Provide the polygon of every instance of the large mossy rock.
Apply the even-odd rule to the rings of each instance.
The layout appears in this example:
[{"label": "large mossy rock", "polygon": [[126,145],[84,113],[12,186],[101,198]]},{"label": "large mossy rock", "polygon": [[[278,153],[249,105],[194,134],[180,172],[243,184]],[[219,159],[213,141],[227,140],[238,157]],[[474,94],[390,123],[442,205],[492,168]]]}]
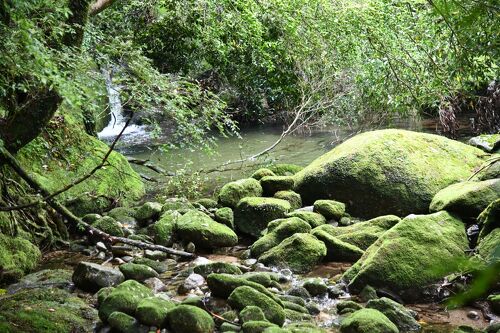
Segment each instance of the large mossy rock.
[{"label": "large mossy rock", "polygon": [[489,233],[482,239],[479,242],[477,248],[479,256],[487,263],[493,263],[500,262],[500,228],[496,228]]},{"label": "large mossy rock", "polygon": [[178,219],[177,226],[177,235],[181,240],[193,242],[197,247],[206,248],[228,247],[236,245],[238,241],[238,238],[234,231],[225,225],[217,222],[204,213],[199,211],[191,210]]},{"label": "large mossy rock", "polygon": [[382,216],[366,221],[357,223],[344,227],[336,227],[328,224],[322,225],[314,229],[312,233],[314,234],[318,231],[323,231],[339,240],[353,245],[363,250],[365,250],[378,239],[381,235],[401,221],[401,219],[394,215],[385,215],[387,216]]},{"label": "large mossy rock", "polygon": [[210,315],[205,311],[195,306],[187,305],[179,305],[169,311],[167,315],[167,321],[172,332],[177,333],[211,333],[214,331],[215,325],[214,321]]},{"label": "large mossy rock", "polygon": [[402,305],[386,297],[384,297],[377,299],[373,299],[367,302],[367,308],[375,309],[381,312],[403,332],[420,331],[421,325],[417,322],[413,316],[411,311],[407,309]]},{"label": "large mossy rock", "polygon": [[151,297],[141,300],[136,309],[136,316],[140,322],[146,325],[160,327],[164,325],[169,310],[175,307],[175,303],[173,301],[165,299],[158,297]]},{"label": "large mossy rock", "polygon": [[274,301],[273,299],[249,286],[242,286],[235,289],[228,298],[228,301],[232,308],[239,310],[243,310],[246,306],[256,306],[262,310],[267,320],[282,327],[285,320],[285,314],[282,306]]},{"label": "large mossy rock", "polygon": [[399,333],[398,328],[382,313],[374,309],[362,309],[353,313],[346,318],[341,322],[340,331],[342,333]]},{"label": "large mossy rock", "polygon": [[0,281],[5,281],[10,282],[20,278],[27,273],[35,268],[41,256],[41,252],[37,247],[27,240],[20,237],[10,237],[0,233]]},{"label": "large mossy rock", "polygon": [[155,223],[148,226],[147,231],[148,235],[154,239],[155,243],[160,245],[167,246],[171,246],[175,238],[175,234],[177,230],[177,221],[181,215],[181,214],[176,211],[168,210],[162,214],[159,220]]},{"label": "large mossy rock", "polygon": [[434,197],[430,205],[430,211],[435,212],[440,210],[444,210],[458,214],[463,218],[469,218],[474,219],[492,202],[500,197],[500,179],[497,178],[478,182],[472,181],[463,182],[451,185],[438,192]]},{"label": "large mossy rock", "polygon": [[74,294],[72,294],[65,290],[55,288],[45,287],[44,288],[28,289],[23,290],[13,295],[6,295],[0,296],[0,332],[9,333],[23,333],[27,332],[46,333],[65,333],[69,332],[82,333],[90,333],[94,332],[94,326],[98,319],[96,310]]},{"label": "large mossy rock", "polygon": [[386,232],[373,244],[366,251],[359,261],[348,270],[342,277],[349,282],[349,291],[360,292],[367,284],[376,288],[385,288],[402,295],[407,294],[408,299],[419,296],[418,292],[426,286],[442,278],[455,269],[458,261],[464,258],[464,254],[468,247],[468,243],[463,222],[444,211],[428,215],[410,215]]},{"label": "large mossy rock", "polygon": [[483,134],[485,135],[481,135],[471,138],[468,143],[473,146],[477,147],[489,153],[493,152],[498,151],[500,150],[500,134]]},{"label": "large mossy rock", "polygon": [[349,243],[343,241],[331,235],[325,231],[319,229],[311,233],[317,238],[324,243],[327,249],[327,254],[325,258],[326,261],[349,262],[356,262],[364,253],[364,251],[358,247]]},{"label": "large mossy rock", "polygon": [[347,204],[347,209],[353,216],[372,217],[388,214],[403,216],[413,213],[426,213],[434,195],[443,188],[451,184],[468,179],[474,168],[482,164],[483,160],[479,156],[485,155],[481,150],[462,143],[439,136],[402,130],[389,129],[363,133],[348,140],[314,161],[295,176],[295,191],[301,195],[304,204],[311,204],[318,199],[333,199]]},{"label": "large mossy rock", "polygon": [[292,190],[294,186],[294,178],[291,176],[266,176],[260,179],[260,183],[266,196],[273,196],[276,192]]},{"label": "large mossy rock", "polygon": [[280,244],[265,252],[259,257],[259,262],[263,263],[270,266],[281,268],[288,268],[296,273],[306,273],[310,271],[326,256],[327,252],[325,244],[312,235],[307,233],[297,233],[283,240]]},{"label": "large mossy rock", "polygon": [[310,211],[305,211],[297,210],[292,212],[288,214],[287,213],[287,217],[297,217],[302,219],[308,223],[312,228],[315,228],[321,225],[326,224],[326,218],[322,215],[321,214]]},{"label": "large mossy rock", "polygon": [[271,292],[262,285],[258,283],[244,277],[240,275],[224,274],[213,273],[207,276],[207,284],[213,296],[218,297],[224,298],[228,298],[233,291],[235,289],[242,286],[247,286],[252,288],[266,295],[274,300],[278,303],[281,303],[277,297]]},{"label": "large mossy rock", "polygon": [[105,216],[98,219],[93,223],[92,222],[92,226],[112,236],[123,237],[124,235],[123,227],[122,227],[121,223],[117,221],[113,218],[109,216]]},{"label": "large mossy rock", "polygon": [[124,281],[125,277],[119,270],[94,263],[86,262],[83,261],[78,263],[72,276],[72,279],[76,287],[86,291],[96,292],[102,288],[115,286]]},{"label": "large mossy rock", "polygon": [[292,207],[289,202],[281,199],[256,197],[246,197],[239,202],[235,212],[235,225],[238,230],[246,234],[256,237],[260,236],[261,232],[266,229],[269,222],[273,220],[285,217]]},{"label": "large mossy rock", "polygon": [[253,178],[249,178],[245,179],[242,179],[232,182],[226,184],[221,188],[218,199],[219,203],[224,206],[235,208],[238,203],[242,198],[247,197],[259,197],[263,194],[263,190],[261,186],[259,181]]},{"label": "large mossy rock", "polygon": [[483,238],[496,228],[500,228],[500,199],[497,199],[490,204],[478,217],[477,221],[481,228],[479,236],[480,240]]}]

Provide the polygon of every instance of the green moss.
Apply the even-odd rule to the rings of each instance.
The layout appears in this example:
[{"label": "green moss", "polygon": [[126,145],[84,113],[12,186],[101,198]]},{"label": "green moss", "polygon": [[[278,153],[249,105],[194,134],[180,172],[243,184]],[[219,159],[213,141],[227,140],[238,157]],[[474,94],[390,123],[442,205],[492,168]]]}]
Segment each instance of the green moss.
[{"label": "green moss", "polygon": [[319,278],[310,278],[306,280],[305,280],[303,284],[303,287],[308,291],[311,296],[316,296],[324,294],[327,292],[327,286],[323,279]]},{"label": "green moss", "polygon": [[292,212],[287,214],[287,217],[297,217],[302,219],[308,223],[312,228],[315,228],[326,223],[326,218],[322,215],[314,212],[306,211],[294,211]]},{"label": "green moss", "polygon": [[37,247],[27,240],[19,237],[10,237],[0,233],[0,267],[2,271],[0,275],[0,280],[12,281],[21,277],[26,273],[34,269],[41,258],[41,252]]},{"label": "green moss", "polygon": [[113,218],[109,216],[105,216],[100,218],[91,225],[100,230],[113,236],[123,237],[124,236],[124,232],[121,224],[118,222]]},{"label": "green moss", "polygon": [[496,228],[500,228],[500,199],[497,199],[490,204],[479,216],[477,220],[479,225],[480,225],[481,229],[479,237],[481,239],[488,235],[492,230]]},{"label": "green moss", "polygon": [[218,202],[210,198],[203,198],[198,200],[197,199],[196,203],[203,206],[204,208],[209,209],[215,209],[219,207],[219,206]]},{"label": "green moss", "polygon": [[352,215],[369,218],[386,214],[405,216],[412,213],[423,213],[427,211],[433,196],[441,189],[451,184],[467,179],[475,168],[482,164],[484,153],[479,149],[440,136],[393,129],[362,133],[348,140],[314,161],[295,176],[295,191],[300,194],[304,203],[308,205],[318,199],[332,199],[349,204],[348,210]]},{"label": "green moss", "polygon": [[397,216],[391,215],[386,215],[363,222],[356,223],[345,227],[335,227],[328,224],[322,225],[314,229],[313,233],[320,229],[341,241],[354,245],[363,250],[365,250],[378,239],[381,235],[401,221]]},{"label": "green moss", "polygon": [[236,245],[238,241],[238,238],[234,231],[228,227],[211,219],[208,215],[199,211],[189,211],[177,220],[177,233],[180,238],[185,241],[194,243],[197,247],[206,248],[227,247]]},{"label": "green moss", "polygon": [[388,319],[398,327],[398,329],[404,332],[414,331],[418,331],[421,329],[421,325],[414,319],[411,312],[402,305],[388,298],[382,297],[382,298],[371,300],[367,303],[366,307],[374,309],[379,311],[385,315]]},{"label": "green moss", "polygon": [[291,164],[274,164],[268,167],[268,168],[278,176],[292,176],[294,175],[303,169],[303,167],[297,165]]},{"label": "green moss", "polygon": [[243,308],[239,314],[240,321],[243,323],[250,321],[266,321],[266,318],[263,311],[257,306],[250,305]]},{"label": "green moss", "polygon": [[108,319],[108,323],[113,330],[114,331],[122,333],[135,333],[139,331],[139,324],[137,320],[133,317],[125,313],[116,311],[111,314]]},{"label": "green moss", "polygon": [[370,285],[376,288],[387,288],[404,296],[404,292],[410,291],[409,298],[427,285],[435,282],[454,270],[458,261],[464,258],[464,253],[468,248],[468,242],[462,221],[443,211],[429,215],[410,215],[381,236],[365,253],[358,262],[354,265],[344,274],[343,278],[349,281],[349,289],[353,292],[358,292],[366,285]]},{"label": "green moss", "polygon": [[136,221],[134,217],[135,213],[135,210],[131,208],[125,207],[117,207],[108,212],[107,215],[113,218],[119,222],[123,224],[135,224]]},{"label": "green moss", "polygon": [[291,236],[296,233],[307,233],[311,231],[311,228],[309,224],[301,219],[296,217],[292,217],[290,218],[275,220],[276,221],[281,221],[278,225],[265,235],[260,238],[255,242],[253,244],[250,249],[253,256],[258,257],[263,253],[278,245],[282,240]]},{"label": "green moss", "polygon": [[163,207],[160,203],[156,202],[146,202],[136,211],[134,216],[140,223],[145,224],[146,222],[150,222],[155,220],[158,219],[162,211],[162,207]]},{"label": "green moss", "polygon": [[214,262],[212,263],[204,264],[196,266],[193,270],[195,274],[199,274],[206,278],[209,274],[214,273],[220,273],[240,275],[243,273],[237,266],[230,263],[222,262]]},{"label": "green moss", "polygon": [[385,315],[378,311],[373,309],[363,309],[355,312],[350,315],[342,321],[340,328],[340,333],[399,333],[397,328]]},{"label": "green moss", "polygon": [[500,134],[484,134],[472,138],[469,140],[469,144],[479,148],[487,152],[491,152],[498,151],[500,148]]},{"label": "green moss", "polygon": [[274,194],[274,198],[276,198],[288,201],[290,203],[292,211],[293,210],[298,209],[302,207],[302,202],[301,198],[299,194],[293,191],[279,191]]},{"label": "green moss", "polygon": [[167,246],[171,246],[174,240],[177,227],[177,221],[181,215],[176,211],[169,210],[163,213],[158,221],[147,228],[149,237],[150,236],[153,238],[156,244]]},{"label": "green moss", "polygon": [[341,301],[336,305],[337,311],[339,313],[345,310],[346,309],[351,309],[355,311],[362,309],[363,309],[363,306],[353,301],[347,300],[349,301]]},{"label": "green moss", "polygon": [[326,246],[314,236],[304,233],[298,233],[284,240],[280,244],[269,250],[260,256],[259,261],[267,265],[282,268],[288,268],[297,273],[306,273],[313,269],[315,265],[319,263],[327,253]]},{"label": "green moss", "polygon": [[237,181],[231,182],[223,186],[219,194],[218,200],[221,205],[233,208],[237,206],[238,202],[245,197],[258,197],[262,195],[263,191],[259,181],[253,178],[248,178],[246,179],[242,179]]},{"label": "green moss", "polygon": [[482,239],[480,241],[477,247],[478,253],[481,258],[487,263],[500,262],[500,228],[496,228],[487,235]]},{"label": "green moss", "polygon": [[136,309],[136,316],[141,323],[151,326],[162,327],[167,317],[168,310],[169,310],[175,307],[175,303],[169,300],[164,299],[159,297],[150,297],[142,300],[138,305]]},{"label": "green moss", "polygon": [[189,201],[188,199],[184,198],[169,198],[165,200],[165,202],[162,207],[162,212],[164,213],[168,211],[178,211],[181,213],[183,213],[195,208]]},{"label": "green moss", "polygon": [[98,320],[96,310],[89,306],[84,301],[64,290],[55,288],[44,288],[42,289],[32,289],[21,291],[15,294],[0,296],[0,331],[6,333],[22,333],[26,332],[49,333],[63,333],[72,332],[81,333],[93,331],[94,322]]},{"label": "green moss", "polygon": [[266,318],[271,322],[280,326],[282,326],[285,320],[285,315],[282,306],[274,301],[273,299],[251,287],[247,286],[242,286],[235,289],[228,298],[229,303],[234,309],[241,310],[248,306],[255,306],[260,308],[263,312]]},{"label": "green moss", "polygon": [[290,203],[284,200],[273,198],[250,197],[246,197],[239,202],[235,212],[235,224],[237,229],[246,234],[256,237],[258,237],[270,221],[284,217],[291,208]]},{"label": "green moss", "polygon": [[265,168],[261,168],[257,170],[251,175],[251,178],[258,180],[262,179],[263,177],[270,176],[276,176],[276,174],[272,171],[269,169]]},{"label": "green moss", "polygon": [[188,305],[180,305],[168,311],[167,317],[168,323],[173,333],[183,333],[187,332],[194,333],[213,333],[215,324],[211,316],[205,311],[197,307]]},{"label": "green moss", "polygon": [[[292,323],[286,326],[288,332],[293,333],[325,333],[328,332],[324,329],[318,327],[315,323],[304,322],[300,322],[298,323]],[[269,332],[264,332],[267,333]],[[280,332],[275,332],[278,333]]]},{"label": "green moss", "polygon": [[143,281],[149,278],[155,277],[159,277],[159,274],[155,270],[150,267],[146,265],[129,262],[119,266],[120,271],[122,272],[126,280],[130,280]]},{"label": "green moss", "polygon": [[292,190],[294,186],[294,178],[291,176],[267,176],[260,179],[260,183],[263,189],[265,195],[271,196],[275,194],[276,192],[281,191],[285,191]]},{"label": "green moss", "polygon": [[216,210],[214,214],[214,219],[218,222],[223,224],[231,228],[232,229],[234,229],[234,215],[233,210],[229,207],[224,207]]},{"label": "green moss", "polygon": [[322,215],[329,220],[333,219],[339,221],[345,213],[346,208],[344,203],[332,200],[316,200],[314,203],[314,212],[318,213]]},{"label": "green moss", "polygon": [[433,212],[444,210],[458,214],[463,218],[469,218],[474,219],[492,202],[500,197],[500,179],[492,179],[478,182],[472,181],[463,182],[451,185],[438,192],[434,197],[430,205],[430,211]]},{"label": "green moss", "polygon": [[300,321],[308,321],[312,320],[312,316],[307,313],[300,312],[290,309],[285,309],[285,316],[287,320],[295,322]]},{"label": "green moss", "polygon": [[266,329],[271,328],[278,328],[280,327],[276,325],[267,321],[250,321],[242,325],[242,329],[243,333],[263,333]]},{"label": "green moss", "polygon": [[356,246],[343,241],[335,237],[323,230],[319,229],[315,229],[312,234],[326,245],[327,250],[327,254],[325,260],[329,261],[352,262],[356,262],[365,252]]},{"label": "green moss", "polygon": [[293,310],[297,312],[306,313],[308,313],[308,311],[305,307],[293,302],[285,301],[283,301],[284,308],[287,309]]}]

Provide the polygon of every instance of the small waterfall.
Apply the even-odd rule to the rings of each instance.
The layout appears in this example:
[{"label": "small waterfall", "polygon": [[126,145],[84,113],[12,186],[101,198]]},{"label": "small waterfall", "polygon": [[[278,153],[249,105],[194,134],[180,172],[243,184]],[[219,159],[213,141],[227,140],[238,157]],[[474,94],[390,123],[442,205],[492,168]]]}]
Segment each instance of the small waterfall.
[{"label": "small waterfall", "polygon": [[[120,98],[120,93],[121,87],[112,82],[113,68],[104,68],[102,71],[105,81],[109,103],[111,118],[109,123],[102,131],[98,133],[98,137],[106,141],[114,139],[121,131],[125,125],[127,119],[126,118],[123,113],[123,109]],[[129,139],[132,137],[147,136],[144,126],[140,126],[135,124],[131,124],[124,130],[123,136]]]}]

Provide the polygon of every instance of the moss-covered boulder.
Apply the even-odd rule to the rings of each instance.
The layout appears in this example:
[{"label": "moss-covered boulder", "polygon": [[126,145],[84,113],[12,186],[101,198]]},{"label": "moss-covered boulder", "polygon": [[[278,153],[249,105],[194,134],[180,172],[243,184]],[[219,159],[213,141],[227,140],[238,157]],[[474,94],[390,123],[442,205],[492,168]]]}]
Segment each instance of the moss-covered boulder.
[{"label": "moss-covered boulder", "polygon": [[109,216],[104,216],[95,221],[92,225],[94,227],[100,230],[113,236],[123,237],[124,233],[122,225],[117,221],[113,218]]},{"label": "moss-covered boulder", "polygon": [[493,152],[498,151],[500,150],[500,134],[483,134],[469,139],[468,143],[471,145],[481,149],[489,153]]},{"label": "moss-covered boulder", "polygon": [[312,297],[317,296],[327,293],[328,288],[324,280],[320,278],[309,278],[304,281],[303,286],[309,293]]},{"label": "moss-covered boulder", "polygon": [[225,225],[222,224],[215,221],[203,212],[191,210],[178,219],[177,224],[177,234],[179,238],[187,242],[193,242],[197,247],[204,248],[208,248],[227,247],[236,245],[238,241],[238,238],[234,231]]},{"label": "moss-covered boulder", "polygon": [[23,333],[27,332],[46,333],[65,333],[69,332],[84,333],[89,333],[94,332],[94,324],[98,319],[96,310],[74,294],[69,293],[68,291],[56,288],[44,287],[45,288],[26,289],[18,292],[12,295],[0,295],[0,332],[11,333]]},{"label": "moss-covered boulder", "polygon": [[219,206],[218,202],[216,200],[209,198],[201,198],[196,201],[196,204],[203,206],[206,209],[217,209]]},{"label": "moss-covered boulder", "polygon": [[107,213],[107,216],[109,216],[113,218],[117,221],[123,224],[135,225],[136,221],[134,217],[135,213],[135,210],[131,208],[125,207],[116,207]]},{"label": "moss-covered boulder", "polygon": [[276,174],[272,171],[269,169],[265,168],[261,168],[257,170],[251,175],[251,178],[258,180],[262,179],[263,177],[270,176],[276,176]]},{"label": "moss-covered boulder", "polygon": [[140,323],[134,317],[122,312],[117,311],[110,314],[108,320],[108,324],[113,330],[113,332],[122,333],[136,333],[141,331]]},{"label": "moss-covered boulder", "polygon": [[284,217],[291,209],[290,203],[284,200],[273,198],[251,197],[246,197],[239,202],[235,212],[235,225],[238,230],[246,234],[256,237],[260,236],[261,232],[265,229],[270,221]]},{"label": "moss-covered boulder", "polygon": [[175,197],[173,198],[169,198],[164,201],[162,208],[162,212],[164,213],[168,211],[177,211],[181,213],[184,213],[195,208],[191,202],[187,199],[182,197],[180,198]]},{"label": "moss-covered boulder", "polygon": [[162,297],[149,297],[140,301],[136,309],[136,316],[138,320],[142,323],[146,325],[159,327],[163,327],[167,318],[167,314],[169,310],[175,307],[175,303],[173,301],[161,298]]},{"label": "moss-covered boulder", "polygon": [[416,331],[420,331],[421,325],[416,321],[411,312],[402,305],[386,297],[382,297],[382,298],[370,300],[365,307],[375,309],[382,313],[403,332]]},{"label": "moss-covered boulder", "polygon": [[285,200],[289,202],[292,210],[298,209],[302,207],[302,202],[301,198],[299,194],[293,191],[279,191],[275,193],[273,197],[279,199]]},{"label": "moss-covered boulder", "polygon": [[295,191],[300,194],[305,204],[311,204],[318,199],[333,199],[348,204],[347,209],[352,215],[369,218],[387,214],[403,216],[413,213],[426,213],[434,195],[443,188],[451,184],[467,179],[475,168],[482,164],[483,152],[476,148],[441,136],[394,129],[389,129],[362,133],[335,147],[332,151],[318,158],[295,176]]},{"label": "moss-covered boulder", "polygon": [[157,220],[161,214],[163,205],[157,202],[146,202],[138,209],[136,211],[134,216],[137,221],[144,225],[150,224],[152,222]]},{"label": "moss-covered boulder", "polygon": [[305,233],[297,233],[283,240],[280,244],[265,252],[259,257],[259,262],[263,263],[270,266],[282,268],[288,268],[296,273],[306,273],[313,269],[324,257],[328,253],[325,244],[312,235]]},{"label": "moss-covered boulder", "polygon": [[277,296],[276,296],[262,285],[258,283],[245,278],[241,276],[228,274],[220,274],[214,273],[207,276],[207,284],[213,296],[223,298],[228,298],[231,293],[237,288],[243,286],[247,286],[252,288],[264,294],[272,299],[279,304],[281,304],[281,302]]},{"label": "moss-covered boulder", "polygon": [[229,303],[234,309],[241,310],[248,306],[255,306],[260,308],[263,312],[267,320],[282,327],[285,320],[285,315],[282,306],[274,301],[273,299],[251,287],[247,286],[242,286],[235,289],[228,298]]},{"label": "moss-covered boulder", "polygon": [[329,261],[350,262],[355,262],[365,253],[360,248],[352,244],[343,241],[335,237],[323,230],[318,229],[311,232],[314,236],[324,243],[327,249],[327,254],[325,260]]},{"label": "moss-covered boulder", "polygon": [[250,247],[251,253],[253,256],[258,257],[263,253],[280,244],[282,240],[291,236],[297,233],[307,233],[311,231],[311,227],[308,223],[301,219],[296,217],[289,218],[276,220],[281,222],[269,232],[260,238]]},{"label": "moss-covered boulder", "polygon": [[478,217],[477,221],[481,229],[479,236],[480,240],[483,238],[496,228],[500,228],[500,199],[497,199],[490,204]]},{"label": "moss-covered boulder", "polygon": [[167,315],[167,319],[170,330],[174,333],[184,333],[188,332],[193,333],[212,333],[215,328],[215,323],[211,316],[205,311],[195,306],[187,305],[179,305],[169,311]]},{"label": "moss-covered boulder", "polygon": [[248,321],[242,325],[242,332],[245,333],[262,333],[268,329],[271,328],[279,328],[279,326],[268,321]]},{"label": "moss-covered boulder", "polygon": [[497,178],[500,178],[500,159],[498,159],[499,156],[500,158],[500,154],[497,154],[493,156],[497,158],[497,159],[492,163],[486,162],[483,165],[476,173],[475,171],[472,177],[471,180],[480,181]]},{"label": "moss-covered boulder", "polygon": [[259,197],[263,194],[263,190],[260,184],[260,182],[253,178],[247,178],[228,183],[223,186],[220,191],[218,199],[219,203],[224,206],[235,208],[238,203],[242,198],[249,197]]},{"label": "moss-covered boulder", "polygon": [[486,262],[489,263],[500,262],[500,228],[496,228],[493,230],[482,239],[479,242],[477,248],[479,256]]},{"label": "moss-covered boulder", "polygon": [[216,210],[214,214],[214,220],[227,226],[232,229],[234,229],[234,214],[233,210],[229,207],[224,207]]},{"label": "moss-covered boulder", "polygon": [[334,220],[339,221],[345,213],[346,208],[344,203],[333,200],[315,200],[313,211],[322,215],[329,220]]},{"label": "moss-covered boulder", "polygon": [[478,181],[480,182],[471,181],[463,182],[451,185],[438,192],[434,197],[430,205],[430,211],[433,212],[444,210],[457,214],[463,218],[475,219],[489,204],[500,197],[500,179],[490,179],[492,180]]},{"label": "moss-covered boulder", "polygon": [[168,210],[162,214],[159,220],[155,223],[148,226],[147,231],[148,235],[153,238],[156,244],[167,246],[172,246],[175,237],[177,222],[181,215],[176,211]]},{"label": "moss-covered boulder", "polygon": [[35,268],[38,262],[41,258],[41,253],[38,248],[26,239],[19,237],[11,237],[4,234],[0,233],[0,281],[5,281],[10,282],[18,279],[28,272]]},{"label": "moss-covered boulder", "polygon": [[213,263],[202,264],[197,266],[193,268],[194,273],[201,275],[205,278],[209,275],[213,273],[221,273],[228,274],[241,275],[242,273],[239,267],[233,264],[224,262],[211,262]]},{"label": "moss-covered boulder", "polygon": [[169,270],[169,266],[172,264],[167,261],[159,261],[148,258],[142,257],[135,257],[131,262],[135,264],[139,264],[148,266],[154,270],[159,274],[165,273],[165,272]]},{"label": "moss-covered boulder", "polygon": [[265,321],[267,320],[264,313],[260,307],[251,305],[247,306],[240,311],[239,316],[240,322],[244,323],[250,321]]},{"label": "moss-covered boulder", "polygon": [[363,222],[356,223],[345,227],[337,227],[327,224],[318,227],[313,230],[313,234],[320,230],[342,241],[356,246],[363,250],[365,250],[378,239],[381,235],[401,221],[401,219],[393,215],[388,215],[379,217]]},{"label": "moss-covered boulder", "polygon": [[105,295],[100,303],[99,310],[99,318],[104,322],[106,322],[110,314],[116,311],[123,312],[133,316],[138,305],[143,299],[154,296],[151,290],[138,282],[134,280],[128,280],[115,287],[113,290],[106,292],[107,296]]},{"label": "moss-covered boulder", "polygon": [[124,275],[119,270],[94,263],[86,262],[82,261],[76,266],[72,277],[75,286],[85,291],[96,292],[102,288],[116,286],[125,280]]},{"label": "moss-covered boulder", "polygon": [[398,329],[385,315],[378,311],[374,309],[362,309],[353,313],[346,318],[341,322],[340,331],[342,333],[399,333]]},{"label": "moss-covered boulder", "polygon": [[268,167],[268,168],[278,176],[292,176],[294,175],[303,169],[303,168],[304,167],[293,164],[282,163],[280,164],[274,164]]},{"label": "moss-covered boulder", "polygon": [[292,190],[294,186],[294,178],[291,176],[267,176],[260,179],[260,183],[263,189],[264,194],[268,196],[272,196],[279,191],[285,191]]},{"label": "moss-covered boulder", "polygon": [[287,217],[297,217],[302,219],[308,223],[312,228],[315,228],[326,223],[326,218],[322,215],[321,214],[309,211],[296,210],[291,212],[287,214]]},{"label": "moss-covered boulder", "polygon": [[463,222],[446,212],[442,211],[429,215],[410,215],[382,235],[373,245],[369,247],[359,261],[348,270],[343,276],[349,283],[349,291],[358,292],[365,286],[369,285],[376,288],[385,288],[397,293],[406,294],[407,298],[418,297],[417,293],[421,289],[445,276],[456,268],[457,261],[463,259],[464,253],[468,248],[468,241],[466,236]]},{"label": "moss-covered boulder", "polygon": [[132,263],[131,261],[130,263],[126,263],[119,266],[120,271],[122,272],[126,280],[130,280],[143,281],[150,278],[155,277],[159,277],[159,274],[153,269],[147,265]]}]

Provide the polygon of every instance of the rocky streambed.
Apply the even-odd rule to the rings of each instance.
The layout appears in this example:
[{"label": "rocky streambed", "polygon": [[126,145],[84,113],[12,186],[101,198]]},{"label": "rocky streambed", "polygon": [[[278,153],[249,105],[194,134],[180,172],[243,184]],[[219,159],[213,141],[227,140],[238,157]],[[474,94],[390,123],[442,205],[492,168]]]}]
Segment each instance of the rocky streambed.
[{"label": "rocky streambed", "polygon": [[[195,254],[196,258],[188,260],[158,251],[144,251],[121,244],[109,245],[89,237],[74,241],[68,251],[48,255],[40,270],[7,287],[0,299],[0,332],[171,332],[175,333],[244,332],[340,332],[344,333],[411,332],[495,332],[499,330],[499,304],[500,185],[498,163],[483,167],[498,155],[438,136],[397,130],[367,132],[345,142],[303,169],[292,165],[276,165],[257,170],[247,178],[226,184],[217,197],[191,202],[177,197],[162,202],[147,202],[135,207],[118,207],[104,214],[87,214],[83,219],[110,234],[181,249]],[[482,276],[487,276],[488,282],[472,301],[457,309],[446,309],[446,300],[461,293]]]}]

